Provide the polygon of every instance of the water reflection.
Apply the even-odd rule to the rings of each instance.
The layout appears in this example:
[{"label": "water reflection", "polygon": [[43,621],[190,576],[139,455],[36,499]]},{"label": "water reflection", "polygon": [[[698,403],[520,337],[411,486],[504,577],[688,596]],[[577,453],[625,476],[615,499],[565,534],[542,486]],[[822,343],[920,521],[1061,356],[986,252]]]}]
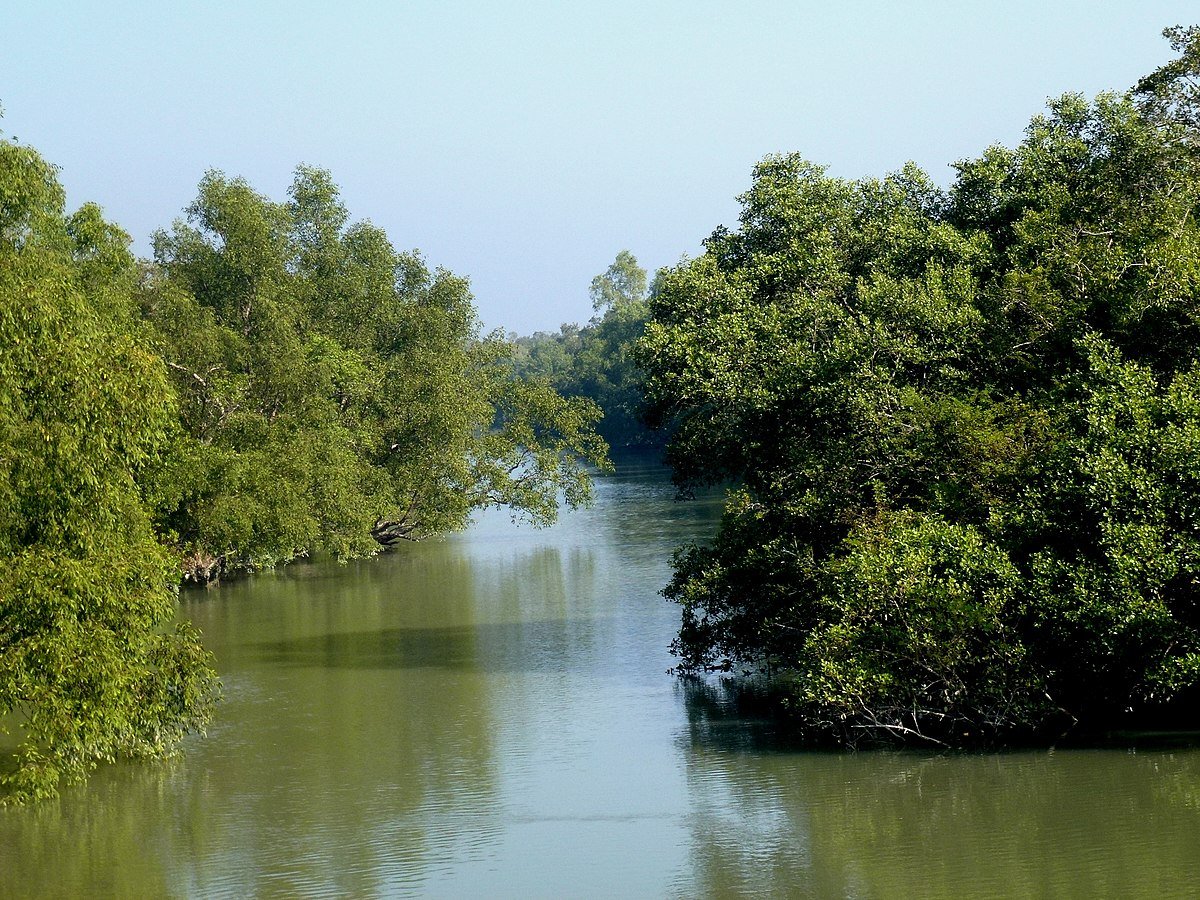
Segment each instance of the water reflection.
[{"label": "water reflection", "polygon": [[246,893],[365,895],[421,888],[428,873],[456,859],[481,858],[497,835],[493,717],[486,669],[480,665],[474,580],[469,560],[442,544],[355,567],[341,577],[312,577],[304,570],[231,585],[226,597],[189,612],[225,651],[217,654],[233,673],[234,698],[222,711],[222,720],[237,725],[219,742],[228,759],[206,744],[207,760],[225,781],[207,794],[205,817],[231,823],[214,856],[202,857],[193,881],[219,872],[220,888]]},{"label": "water reflection", "polygon": [[261,664],[280,667],[370,669],[444,669],[477,671],[485,673],[579,669],[587,664],[586,646],[594,642],[594,630],[600,619],[535,621],[467,626],[381,629],[377,631],[330,634],[253,644],[250,649]]},{"label": "water reflection", "polygon": [[976,755],[930,755],[906,752],[821,753],[797,751],[791,737],[764,723],[747,722],[731,704],[720,702],[711,690],[683,690],[689,716],[686,743],[693,847],[692,862],[708,896],[912,897],[1192,897],[1200,880],[1200,758],[1195,750],[1065,750]]},{"label": "water reflection", "polygon": [[674,546],[709,535],[721,505],[715,495],[681,505],[661,472],[643,466],[601,483],[597,508],[567,515],[553,530],[514,529],[503,514],[487,514],[464,536],[422,544],[362,565],[312,563],[186,595],[184,608],[216,655],[227,695],[208,738],[189,740],[185,756],[161,765],[114,765],[53,803],[29,809],[0,809],[0,896],[279,896],[694,897],[1187,896],[1200,879],[1200,755],[1185,749],[1036,753],[967,757],[803,752],[772,723],[664,675],[679,612],[659,597]]}]

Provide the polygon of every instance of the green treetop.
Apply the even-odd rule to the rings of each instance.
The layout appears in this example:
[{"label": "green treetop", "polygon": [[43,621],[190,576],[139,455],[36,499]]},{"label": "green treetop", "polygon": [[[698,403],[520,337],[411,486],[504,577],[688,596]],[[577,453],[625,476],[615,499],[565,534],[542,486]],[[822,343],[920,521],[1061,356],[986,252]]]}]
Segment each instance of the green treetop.
[{"label": "green treetop", "polygon": [[760,666],[783,677],[792,706],[814,732],[845,738],[892,736],[958,743],[1153,710],[1200,685],[1200,393],[1200,238],[1195,215],[1200,193],[1194,89],[1197,33],[1172,32],[1184,54],[1127,96],[1064,97],[1033,121],[1015,151],[997,147],[959,165],[955,183],[943,192],[912,166],[882,180],[844,181],[795,156],[767,158],[755,170],[737,229],[718,229],[701,257],[660,274],[640,352],[652,416],[677,426],[668,454],[681,484],[736,482],[715,544],[681,553],[668,594],[684,607],[677,649],[683,672]]},{"label": "green treetop", "polygon": [[237,179],[209,172],[185,221],[155,237],[156,269],[143,285],[143,307],[183,402],[185,429],[174,485],[178,501],[163,525],[178,534],[198,578],[226,569],[268,565],[319,549],[345,557],[374,552],[381,544],[462,527],[473,508],[505,504],[539,524],[554,520],[560,493],[570,505],[588,501],[590,486],[583,464],[604,462],[604,446],[591,429],[598,412],[584,400],[565,401],[545,384],[514,381],[508,344],[495,336],[481,337],[466,280],[443,270],[430,271],[418,254],[396,252],[382,231],[369,223],[350,224],[336,187],[324,171],[301,167],[285,204],[273,202]]},{"label": "green treetop", "polygon": [[524,355],[517,359],[517,371],[525,377],[543,377],[564,395],[587,398],[595,402],[604,413],[597,429],[613,447],[661,448],[662,438],[650,432],[641,422],[642,386],[643,377],[634,357],[633,348],[642,334],[647,316],[648,277],[631,252],[623,249],[605,272],[594,277],[589,287],[596,315],[586,326],[563,325],[558,335],[541,333],[518,340]]},{"label": "green treetop", "polygon": [[163,364],[149,349],[132,314],[137,273],[124,236],[89,205],[67,217],[54,169],[28,148],[0,140],[0,462],[0,719],[20,731],[19,757],[0,778],[9,798],[26,799],[51,793],[60,780],[77,780],[98,762],[120,754],[157,755],[170,749],[184,732],[205,724],[216,687],[209,658],[188,626],[171,627],[178,565],[151,528],[155,477],[173,440],[177,410]]}]

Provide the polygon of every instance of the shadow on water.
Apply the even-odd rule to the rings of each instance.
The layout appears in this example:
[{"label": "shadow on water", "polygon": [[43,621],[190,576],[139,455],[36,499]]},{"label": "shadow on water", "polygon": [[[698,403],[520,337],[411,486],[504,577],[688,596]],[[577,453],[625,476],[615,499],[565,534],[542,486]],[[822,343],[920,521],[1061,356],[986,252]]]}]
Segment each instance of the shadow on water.
[{"label": "shadow on water", "polygon": [[[691,741],[694,746],[726,752],[838,752],[841,748],[833,744],[817,742],[805,736],[799,727],[789,721],[777,698],[762,680],[726,678],[714,681],[690,677],[680,681],[675,688],[686,713]],[[1119,729],[1069,734],[1053,742],[1019,743],[997,748],[939,752],[943,756],[977,756],[984,752],[1011,753],[1052,750],[1111,750],[1135,752],[1141,750],[1200,750],[1200,730],[1188,729],[1157,730]],[[883,750],[928,754],[935,751],[928,747],[883,747],[865,747],[865,752]]]},{"label": "shadow on water", "polygon": [[811,749],[797,729],[791,726],[780,712],[777,702],[760,680],[739,681],[728,679],[713,681],[696,678],[685,678],[677,681],[676,690],[686,714],[689,741],[693,748],[729,753],[790,753]]},{"label": "shadow on water", "polygon": [[323,634],[280,640],[256,642],[245,647],[263,665],[280,667],[371,670],[395,670],[424,669],[474,671],[480,673],[566,671],[588,668],[588,654],[578,654],[579,642],[596,629],[596,618],[447,626],[388,628],[378,630]]},{"label": "shadow on water", "polygon": [[1193,734],[1125,734],[1123,746],[945,754],[914,750],[831,751],[805,746],[796,733],[771,715],[770,704],[759,686],[743,689],[718,683],[692,682],[677,686],[687,723],[680,737],[694,813],[690,819],[693,866],[707,896],[886,897],[1100,897],[1193,896],[1200,874],[1200,755],[1192,749]]}]

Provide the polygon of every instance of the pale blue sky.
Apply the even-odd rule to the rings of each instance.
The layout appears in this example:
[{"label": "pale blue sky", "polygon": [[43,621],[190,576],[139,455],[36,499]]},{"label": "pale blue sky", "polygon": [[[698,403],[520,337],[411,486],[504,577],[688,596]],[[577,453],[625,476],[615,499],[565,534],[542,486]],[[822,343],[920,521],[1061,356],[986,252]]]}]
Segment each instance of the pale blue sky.
[{"label": "pale blue sky", "polygon": [[420,247],[430,262],[470,277],[484,323],[525,332],[589,318],[588,282],[626,247],[652,270],[695,252],[715,226],[733,222],[753,164],[768,152],[797,151],[842,176],[882,175],[913,159],[944,184],[953,160],[977,155],[991,142],[1013,143],[1047,98],[1068,91],[1122,90],[1171,56],[1161,28],[1200,21],[1200,6],[1192,2],[767,2],[452,2],[223,2],[0,2],[0,127],[58,163],[72,206],[94,199],[148,251],[150,233],[180,215],[208,167],[246,177],[258,190],[280,199],[300,162],[330,168],[355,219],[371,218],[402,248]]}]

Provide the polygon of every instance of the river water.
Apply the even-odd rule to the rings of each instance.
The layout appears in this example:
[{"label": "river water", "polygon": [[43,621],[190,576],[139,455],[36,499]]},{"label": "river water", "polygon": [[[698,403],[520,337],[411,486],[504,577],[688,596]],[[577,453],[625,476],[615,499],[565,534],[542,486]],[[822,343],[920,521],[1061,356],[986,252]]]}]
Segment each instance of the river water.
[{"label": "river water", "polygon": [[359,565],[303,564],[184,596],[183,613],[199,625],[218,662],[226,697],[207,736],[188,739],[183,756],[167,763],[111,765],[55,801],[27,809],[0,808],[0,897],[430,896],[435,897],[1200,897],[1200,751],[1162,746],[950,756],[915,753],[814,753],[787,749],[765,723],[741,720],[705,692],[686,687],[665,673],[678,611],[659,597],[674,546],[711,535],[720,512],[716,498],[678,503],[661,469],[635,464],[598,483],[598,504],[543,530],[513,526],[504,513],[485,513],[465,534],[428,542]]}]

